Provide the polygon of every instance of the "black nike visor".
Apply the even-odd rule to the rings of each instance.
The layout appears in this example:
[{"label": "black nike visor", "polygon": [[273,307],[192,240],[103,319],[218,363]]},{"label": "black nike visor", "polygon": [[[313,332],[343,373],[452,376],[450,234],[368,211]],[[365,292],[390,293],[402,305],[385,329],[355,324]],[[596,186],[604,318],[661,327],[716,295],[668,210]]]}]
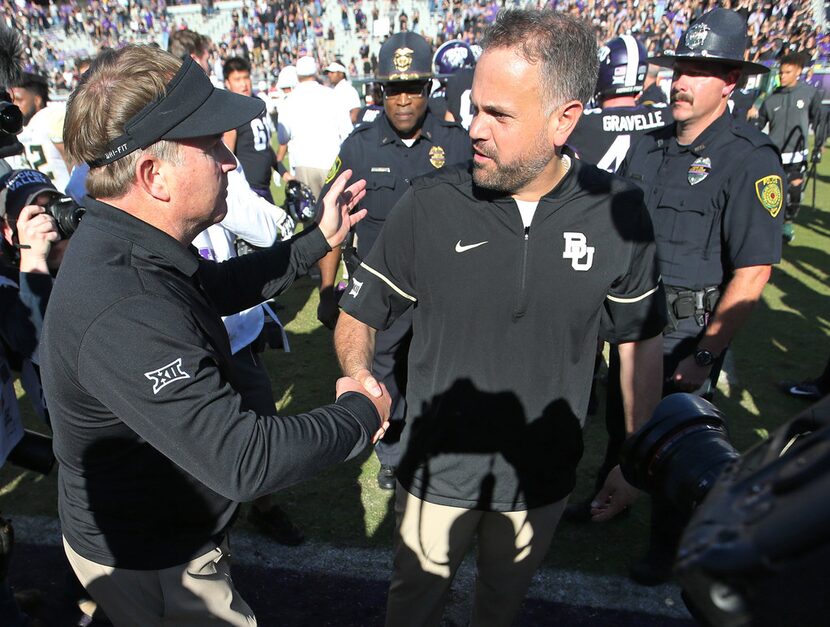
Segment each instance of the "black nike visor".
[{"label": "black nike visor", "polygon": [[102,166],[113,162],[137,150],[143,149],[160,140],[177,140],[216,135],[240,127],[264,112],[265,104],[261,99],[242,95],[215,88],[200,66],[191,58],[187,58],[165,88],[165,95],[151,102],[126,123],[123,134],[109,142],[103,155],[87,162],[91,168]]}]

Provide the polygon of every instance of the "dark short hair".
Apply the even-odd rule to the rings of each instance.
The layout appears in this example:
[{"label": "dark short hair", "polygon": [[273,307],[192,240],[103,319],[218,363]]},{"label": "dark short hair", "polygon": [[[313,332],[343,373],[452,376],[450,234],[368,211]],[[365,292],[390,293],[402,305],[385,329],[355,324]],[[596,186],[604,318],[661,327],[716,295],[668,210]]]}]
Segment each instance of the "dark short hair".
[{"label": "dark short hair", "polygon": [[251,69],[250,63],[245,59],[241,57],[231,57],[225,61],[223,68],[223,77],[226,81],[232,72],[248,72],[250,75]]},{"label": "dark short hair", "polygon": [[209,48],[210,42],[209,38],[194,31],[186,29],[176,31],[171,34],[168,49],[170,53],[183,61],[191,55],[201,56]]},{"label": "dark short hair", "polygon": [[49,102],[48,85],[46,77],[28,72],[24,72],[18,80],[13,83],[10,87],[15,88],[22,88],[32,92],[37,95],[40,96],[44,105]]},{"label": "dark short hair", "polygon": [[796,66],[802,69],[805,65],[805,61],[804,56],[800,53],[791,52],[786,54],[782,55],[779,60],[779,65],[787,64]]},{"label": "dark short hair", "polygon": [[596,85],[599,64],[596,40],[591,27],[584,21],[553,10],[512,9],[501,11],[492,26],[487,29],[480,44],[485,51],[490,48],[514,48],[521,57],[533,64],[540,64],[539,73],[546,102],[542,102],[544,110],[550,110],[569,100],[578,100],[583,103],[591,99]]}]

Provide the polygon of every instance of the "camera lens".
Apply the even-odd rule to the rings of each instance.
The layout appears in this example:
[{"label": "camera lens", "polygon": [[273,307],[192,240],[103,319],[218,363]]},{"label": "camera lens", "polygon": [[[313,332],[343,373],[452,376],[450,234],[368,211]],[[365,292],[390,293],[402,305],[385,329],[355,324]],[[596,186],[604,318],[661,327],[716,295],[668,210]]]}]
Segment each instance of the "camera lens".
[{"label": "camera lens", "polygon": [[18,107],[8,102],[4,102],[0,101],[0,134],[15,135],[21,131],[23,126],[23,118],[22,113]]},{"label": "camera lens", "polygon": [[621,468],[627,481],[650,494],[666,498],[682,512],[690,512],[700,503],[724,468],[740,455],[729,442],[726,423],[721,413],[710,403],[695,395],[681,393],[668,396],[658,405],[651,419],[622,445]]},{"label": "camera lens", "polygon": [[50,202],[45,209],[55,220],[59,232],[64,239],[68,239],[76,230],[85,212],[85,208],[77,204],[71,197],[65,196],[59,196]]}]

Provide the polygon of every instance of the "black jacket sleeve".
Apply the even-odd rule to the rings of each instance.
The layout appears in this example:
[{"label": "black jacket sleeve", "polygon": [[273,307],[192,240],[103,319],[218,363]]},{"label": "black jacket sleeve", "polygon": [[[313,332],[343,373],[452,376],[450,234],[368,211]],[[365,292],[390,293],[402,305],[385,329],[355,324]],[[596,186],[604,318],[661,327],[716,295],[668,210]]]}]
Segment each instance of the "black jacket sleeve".
[{"label": "black jacket sleeve", "polygon": [[305,230],[286,241],[277,243],[263,251],[230,259],[221,263],[201,259],[198,274],[200,282],[211,299],[220,315],[229,315],[254,306],[286,290],[298,276],[302,276],[315,262],[327,253],[330,249],[320,229],[315,225]]},{"label": "black jacket sleeve", "polygon": [[[196,319],[177,302],[144,294],[122,299],[97,318],[84,335],[77,357],[79,384],[140,438],[216,493],[234,501],[245,502],[297,482],[311,474],[355,456],[369,444],[380,423],[374,405],[361,394],[345,394],[332,404],[294,416],[263,416],[242,409],[240,398],[221,371],[219,358]],[[123,335],[125,327],[131,330],[128,338]]]}]

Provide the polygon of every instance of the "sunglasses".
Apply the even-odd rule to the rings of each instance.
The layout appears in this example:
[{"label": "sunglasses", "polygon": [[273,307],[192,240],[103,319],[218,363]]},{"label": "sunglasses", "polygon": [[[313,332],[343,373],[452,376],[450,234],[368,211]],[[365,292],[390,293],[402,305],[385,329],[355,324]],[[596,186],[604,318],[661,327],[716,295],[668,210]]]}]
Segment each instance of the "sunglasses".
[{"label": "sunglasses", "polygon": [[430,81],[402,81],[400,82],[391,82],[384,85],[383,90],[384,98],[395,98],[402,94],[405,94],[413,98],[422,98],[428,96]]}]

